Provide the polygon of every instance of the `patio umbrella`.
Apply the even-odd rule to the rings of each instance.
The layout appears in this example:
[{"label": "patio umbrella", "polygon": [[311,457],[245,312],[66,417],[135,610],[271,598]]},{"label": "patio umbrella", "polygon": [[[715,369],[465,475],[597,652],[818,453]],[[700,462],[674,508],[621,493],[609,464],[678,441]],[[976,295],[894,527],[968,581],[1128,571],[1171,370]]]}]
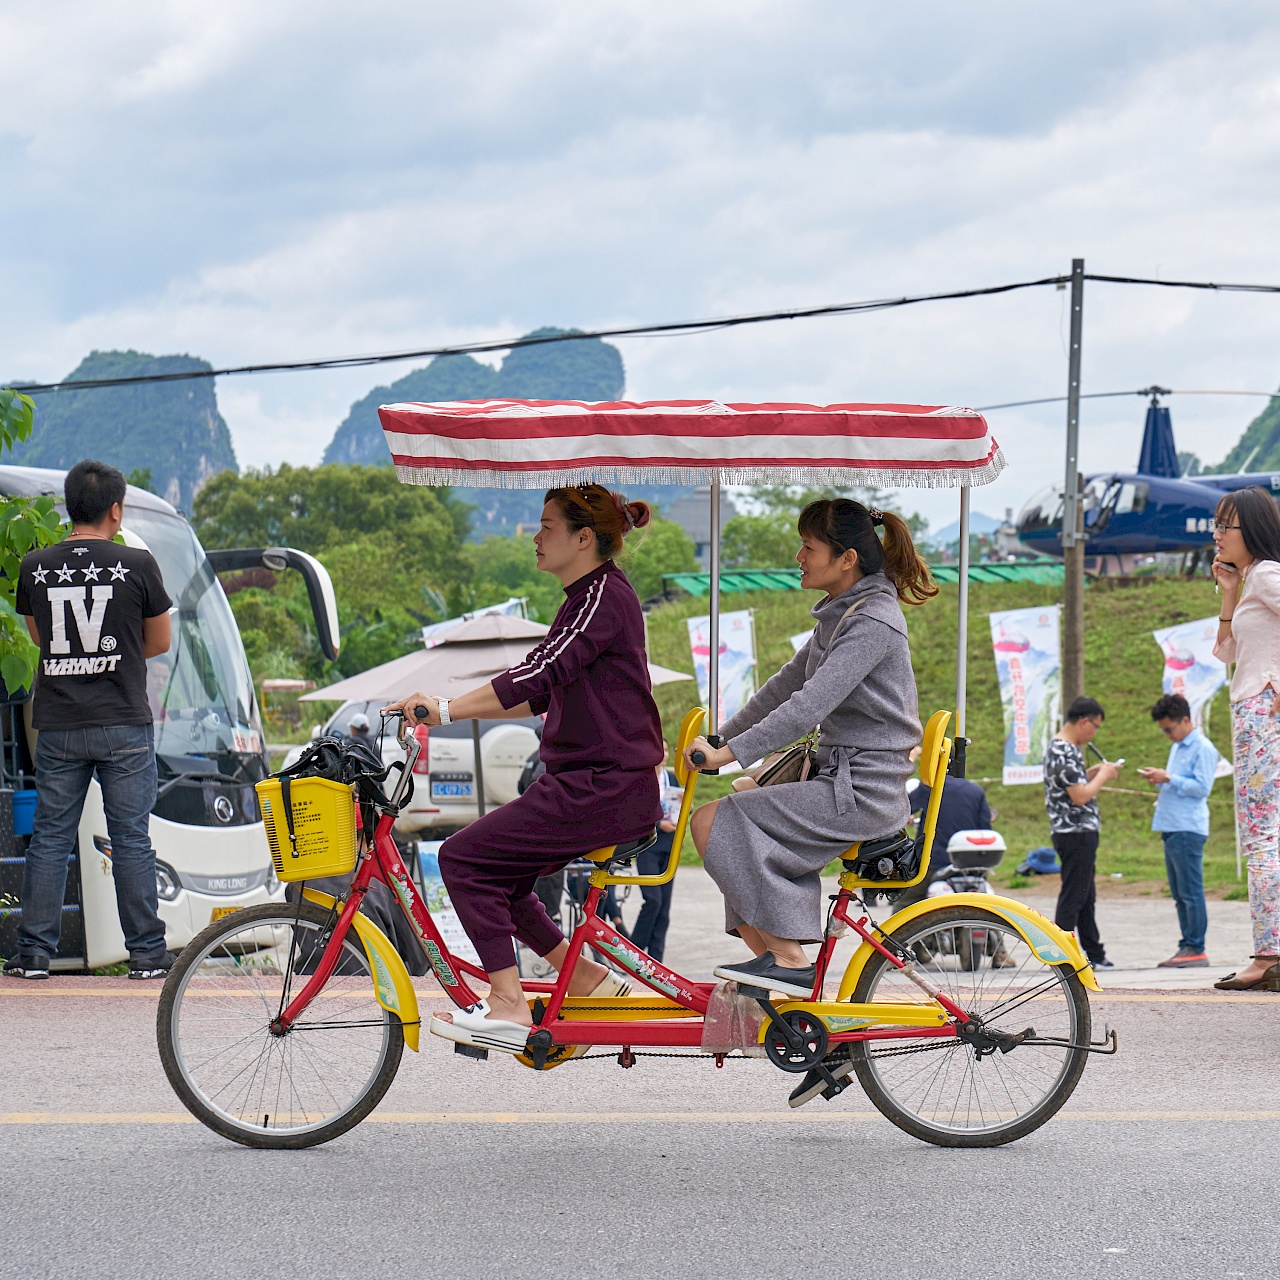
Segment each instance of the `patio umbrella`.
[{"label": "patio umbrella", "polygon": [[960,631],[957,661],[957,746],[962,747],[964,727],[969,488],[994,481],[1006,463],[981,414],[967,408],[889,404],[724,403],[708,400],[604,403],[492,400],[381,406],[379,414],[398,477],[406,483],[535,488],[586,482],[710,484],[711,491],[711,650],[709,731],[714,733],[718,721],[719,509],[721,484],[806,484],[811,486],[960,487]]},{"label": "patio umbrella", "polygon": [[[489,615],[478,617],[432,637],[433,648],[413,652],[303,696],[299,701],[393,701],[416,689],[454,697],[522,661],[537,642],[550,631],[548,626],[514,616]],[[692,680],[694,676],[649,663],[650,679],[655,686],[681,680]]]}]

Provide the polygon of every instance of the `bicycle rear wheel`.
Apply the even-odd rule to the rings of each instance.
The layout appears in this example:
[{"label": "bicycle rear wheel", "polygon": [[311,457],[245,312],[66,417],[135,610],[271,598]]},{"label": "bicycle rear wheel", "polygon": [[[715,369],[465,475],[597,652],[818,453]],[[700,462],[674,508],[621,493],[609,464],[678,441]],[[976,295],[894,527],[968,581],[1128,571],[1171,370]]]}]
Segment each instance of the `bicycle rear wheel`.
[{"label": "bicycle rear wheel", "polygon": [[252,1147],[282,1149],[316,1146],[349,1130],[371,1112],[391,1085],[403,1052],[403,1029],[398,1018],[378,1005],[368,959],[353,929],[345,940],[338,968],[295,1026],[282,1037],[272,1034],[270,1024],[290,997],[300,991],[322,955],[331,913],[313,904],[272,903],[235,912],[205,929],[182,951],[163,988],[157,1012],[157,1037],[162,1063],[171,1084],[185,1106],[205,1125],[223,1136]]},{"label": "bicycle rear wheel", "polygon": [[[984,1046],[946,1037],[856,1042],[849,1047],[855,1072],[870,1101],[894,1124],[922,1140],[949,1147],[991,1147],[1014,1141],[1044,1124],[1072,1094],[1086,1063],[1091,1024],[1087,994],[1069,965],[1052,966],[1041,961],[1007,920],[983,908],[956,906],[930,910],[894,932],[894,938],[917,955],[917,969],[995,1035]],[[858,1002],[928,1003],[925,994],[878,952],[861,973],[852,998]],[[1033,1028],[1034,1042],[1013,1044],[1006,1052],[989,1047],[1003,1035],[1016,1037]]]}]

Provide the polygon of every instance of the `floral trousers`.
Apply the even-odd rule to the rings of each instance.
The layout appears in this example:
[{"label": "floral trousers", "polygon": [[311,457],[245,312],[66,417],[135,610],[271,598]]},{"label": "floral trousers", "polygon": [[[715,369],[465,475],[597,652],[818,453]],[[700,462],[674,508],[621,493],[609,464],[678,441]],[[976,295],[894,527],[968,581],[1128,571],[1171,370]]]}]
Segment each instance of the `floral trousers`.
[{"label": "floral trousers", "polygon": [[1276,694],[1269,686],[1260,693],[1232,704],[1232,717],[1235,758],[1235,804],[1242,852],[1247,861],[1249,894],[1255,955],[1280,956],[1280,720],[1269,715]]}]

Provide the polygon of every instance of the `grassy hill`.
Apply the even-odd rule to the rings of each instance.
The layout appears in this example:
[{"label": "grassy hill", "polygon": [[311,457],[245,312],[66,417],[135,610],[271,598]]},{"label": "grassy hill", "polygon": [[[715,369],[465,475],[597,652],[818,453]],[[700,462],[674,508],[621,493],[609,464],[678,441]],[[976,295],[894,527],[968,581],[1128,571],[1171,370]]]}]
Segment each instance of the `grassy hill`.
[{"label": "grassy hill", "polygon": [[1231,474],[1246,469],[1251,472],[1280,470],[1280,397],[1269,400],[1266,407],[1250,424],[1220,464],[1203,468],[1208,473]]},{"label": "grassy hill", "polygon": [[[1159,892],[1164,876],[1162,845],[1150,831],[1152,801],[1135,768],[1165,763],[1168,745],[1149,719],[1149,708],[1161,692],[1163,658],[1150,633],[1157,628],[1217,613],[1211,582],[1157,577],[1139,585],[1092,584],[1086,594],[1086,667],[1088,692],[1100,700],[1109,714],[1096,742],[1109,758],[1129,761],[1116,785],[1141,791],[1143,796],[1106,792],[1102,795],[1103,835],[1099,858],[1099,879],[1121,872],[1126,886],[1136,882],[1140,891]],[[1029,848],[1049,842],[1040,785],[1004,786],[999,780],[1004,738],[998,687],[986,616],[989,612],[1057,602],[1059,588],[1031,585],[973,585],[970,596],[968,735],[971,739],[968,776],[983,782],[1010,850],[998,876],[1004,883]],[[954,703],[956,623],[956,587],[950,586],[935,601],[907,612],[922,718]],[[788,637],[810,627],[808,608],[816,597],[806,593],[759,593],[724,596],[724,609],[754,608],[761,680],[791,656]],[[651,653],[656,663],[691,671],[685,618],[706,612],[706,601],[692,599],[661,606],[649,615]],[[1206,880],[1212,889],[1234,888],[1234,833],[1230,781],[1218,780],[1210,799],[1212,831],[1206,850]],[[695,695],[693,682],[662,687],[655,692],[670,738]],[[1209,716],[1210,737],[1229,758],[1229,715],[1225,690],[1216,697]],[[718,780],[704,779],[699,789],[708,799],[728,788]]]}]

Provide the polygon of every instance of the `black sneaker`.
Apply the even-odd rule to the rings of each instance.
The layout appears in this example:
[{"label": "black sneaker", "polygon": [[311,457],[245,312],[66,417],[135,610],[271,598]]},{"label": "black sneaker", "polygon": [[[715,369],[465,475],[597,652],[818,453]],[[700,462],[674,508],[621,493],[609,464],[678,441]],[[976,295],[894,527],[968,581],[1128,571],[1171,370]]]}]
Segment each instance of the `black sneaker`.
[{"label": "black sneaker", "polygon": [[50,978],[50,973],[47,960],[42,960],[36,957],[18,955],[6,961],[3,967],[3,976],[31,980],[44,980]]},{"label": "black sneaker", "polygon": [[1089,962],[1094,969],[1114,969],[1116,964],[1108,959],[1105,958]]},{"label": "black sneaker", "polygon": [[[794,1109],[804,1105],[820,1095],[830,1099],[835,1096],[827,1080],[814,1070],[809,1070],[789,1096],[789,1106]],[[838,1049],[825,1058],[823,1064],[831,1075],[838,1081],[845,1081],[853,1072],[853,1065],[846,1049]]]},{"label": "black sneaker", "polygon": [[176,960],[176,956],[166,951],[161,959],[142,961],[131,959],[128,978],[132,980],[142,980],[165,979]]},{"label": "black sneaker", "polygon": [[714,976],[746,986],[752,986],[779,992],[801,999],[811,996],[816,980],[816,964],[800,969],[780,966],[771,952],[767,951],[750,961],[717,967],[713,970]]}]

